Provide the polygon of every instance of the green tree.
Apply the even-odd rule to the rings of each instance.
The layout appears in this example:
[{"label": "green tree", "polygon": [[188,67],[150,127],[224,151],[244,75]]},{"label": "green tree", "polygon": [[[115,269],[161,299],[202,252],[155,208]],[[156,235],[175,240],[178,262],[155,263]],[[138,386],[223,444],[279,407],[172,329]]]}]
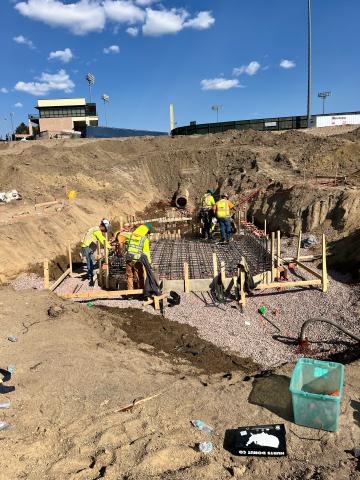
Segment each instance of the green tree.
[{"label": "green tree", "polygon": [[27,134],[29,133],[29,129],[28,128],[23,121],[16,129],[16,133],[19,134]]}]

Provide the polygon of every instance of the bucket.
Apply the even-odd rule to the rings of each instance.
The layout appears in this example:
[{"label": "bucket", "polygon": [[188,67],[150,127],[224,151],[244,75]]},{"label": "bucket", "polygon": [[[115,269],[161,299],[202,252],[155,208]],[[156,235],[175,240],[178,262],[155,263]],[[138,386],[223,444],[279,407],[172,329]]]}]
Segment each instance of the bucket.
[{"label": "bucket", "polygon": [[318,429],[336,432],[338,429],[338,425],[344,377],[344,366],[339,363],[323,361],[307,358],[301,358],[297,362],[293,371],[290,384],[290,391],[292,395],[292,399],[294,418],[296,424]]}]

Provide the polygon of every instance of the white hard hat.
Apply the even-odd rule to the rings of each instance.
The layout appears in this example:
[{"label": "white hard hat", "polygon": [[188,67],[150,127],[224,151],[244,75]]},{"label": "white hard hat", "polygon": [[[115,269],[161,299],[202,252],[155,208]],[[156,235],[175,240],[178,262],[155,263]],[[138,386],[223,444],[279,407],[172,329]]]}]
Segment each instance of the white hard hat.
[{"label": "white hard hat", "polygon": [[110,227],[110,221],[106,219],[102,219],[101,223],[106,229],[108,231]]}]

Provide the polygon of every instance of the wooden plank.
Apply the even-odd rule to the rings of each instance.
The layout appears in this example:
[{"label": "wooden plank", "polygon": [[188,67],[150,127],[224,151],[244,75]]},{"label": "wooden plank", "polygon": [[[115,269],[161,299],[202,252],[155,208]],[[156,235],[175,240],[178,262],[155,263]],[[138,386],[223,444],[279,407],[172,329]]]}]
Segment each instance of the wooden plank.
[{"label": "wooden plank", "polygon": [[297,264],[299,266],[316,277],[317,278],[322,279],[322,274],[313,269],[307,265],[299,261],[295,260],[295,261]]},{"label": "wooden plank", "polygon": [[86,300],[86,299],[117,298],[122,296],[133,295],[144,295],[144,289],[132,289],[134,290],[129,290],[107,291],[97,291],[89,292],[62,294],[61,297],[65,299],[81,299]]},{"label": "wooden plank", "polygon": [[325,234],[323,234],[322,237],[322,291],[326,293],[328,289],[328,278],[327,269],[326,250],[326,241]]},{"label": "wooden plank", "polygon": [[[281,264],[281,234],[279,229],[277,232],[277,258],[276,263],[278,268]],[[279,273],[278,271],[278,275],[279,277]]]},{"label": "wooden plank", "polygon": [[40,207],[44,207],[54,205],[59,203],[63,203],[61,201],[55,200],[57,201],[52,201],[46,202],[35,204],[35,209],[39,208]]},{"label": "wooden plank", "polygon": [[49,289],[49,263],[48,259],[44,259],[43,265],[44,271],[44,289]]},{"label": "wooden plank", "polygon": [[62,282],[70,273],[70,268],[68,268],[51,286],[50,289],[50,291],[54,291]]},{"label": "wooden plank", "polygon": [[267,221],[265,218],[264,223],[264,235],[266,238],[267,232]]},{"label": "wooden plank", "polygon": [[186,293],[190,292],[189,275],[189,264],[186,262],[185,261],[183,265],[184,279],[184,292]]},{"label": "wooden plank", "polygon": [[70,275],[71,277],[73,273],[72,266],[72,255],[71,246],[69,242],[68,247],[69,264]]},{"label": "wooden plank", "polygon": [[283,282],[275,282],[267,284],[263,284],[257,285],[255,289],[257,290],[261,290],[273,288],[286,288],[302,286],[319,285],[323,284],[321,283],[323,282],[319,279],[315,279],[311,280],[293,281],[281,283]]}]

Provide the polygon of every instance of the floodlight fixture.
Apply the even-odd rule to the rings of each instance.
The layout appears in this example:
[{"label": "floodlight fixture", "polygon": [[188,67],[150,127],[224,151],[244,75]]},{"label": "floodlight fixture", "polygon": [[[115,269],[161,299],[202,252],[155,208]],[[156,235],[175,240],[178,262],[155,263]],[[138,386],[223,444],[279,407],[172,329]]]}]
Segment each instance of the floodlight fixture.
[{"label": "floodlight fixture", "polygon": [[107,94],[103,94],[101,97],[102,101],[103,99],[104,105],[105,117],[105,121],[106,127],[108,126],[107,119],[107,113],[106,104],[109,103],[109,96]]},{"label": "floodlight fixture", "polygon": [[88,83],[89,87],[89,90],[90,104],[92,100],[92,91],[91,87],[95,84],[95,76],[91,73],[87,73],[87,76],[86,74],[85,78]]},{"label": "floodlight fixture", "polygon": [[223,106],[221,105],[215,104],[217,105],[214,105],[210,108],[214,111],[216,111],[217,121],[218,123],[219,110],[220,112],[223,108]]},{"label": "floodlight fixture", "polygon": [[323,92],[320,92],[318,93],[318,97],[322,99],[323,103],[323,115],[325,112],[325,102],[327,97],[331,96],[331,91],[327,91]]}]

